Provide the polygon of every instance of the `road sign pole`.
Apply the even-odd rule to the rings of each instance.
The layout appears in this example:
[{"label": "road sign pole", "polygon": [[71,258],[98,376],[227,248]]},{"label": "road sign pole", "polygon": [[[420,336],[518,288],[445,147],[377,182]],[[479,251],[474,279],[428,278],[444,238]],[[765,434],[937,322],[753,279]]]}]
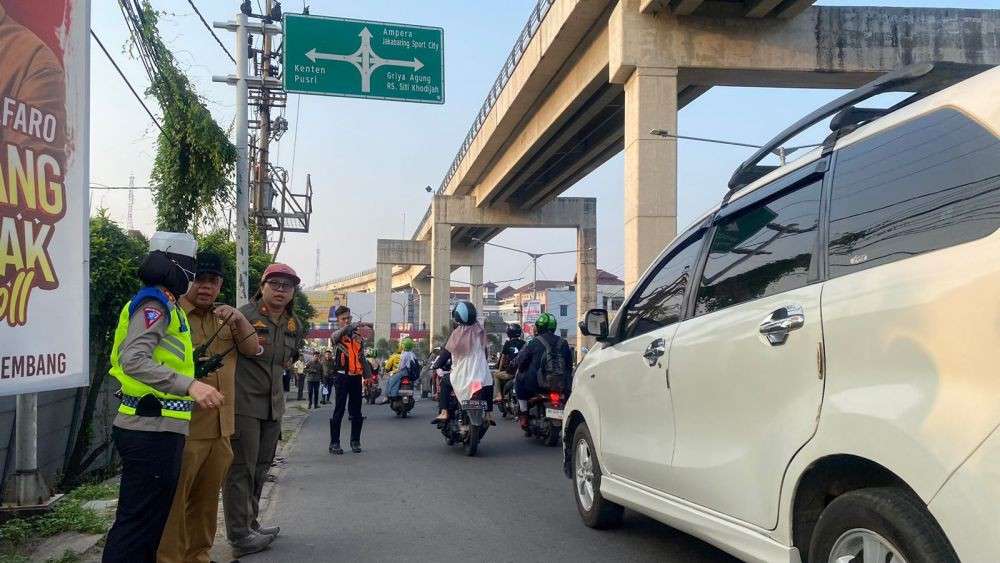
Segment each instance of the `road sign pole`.
[{"label": "road sign pole", "polygon": [[238,156],[236,170],[236,230],[235,234],[236,256],[236,304],[238,308],[248,302],[248,274],[249,270],[248,259],[249,234],[248,230],[249,210],[248,177],[249,173],[248,150],[248,89],[247,84],[248,50],[247,17],[243,12],[236,15],[236,89],[235,142]]}]

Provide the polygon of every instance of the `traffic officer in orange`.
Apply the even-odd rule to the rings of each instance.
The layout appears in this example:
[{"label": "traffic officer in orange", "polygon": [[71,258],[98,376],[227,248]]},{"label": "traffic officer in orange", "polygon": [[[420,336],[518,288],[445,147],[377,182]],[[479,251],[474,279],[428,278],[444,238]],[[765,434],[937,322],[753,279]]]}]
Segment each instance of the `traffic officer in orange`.
[{"label": "traffic officer in orange", "polygon": [[285,264],[275,263],[266,268],[258,291],[253,300],[239,309],[254,327],[264,352],[256,356],[239,356],[236,369],[235,432],[232,438],[234,457],[223,491],[227,533],[235,557],[260,551],[254,541],[255,535],[276,536],[281,528],[262,526],[258,520],[260,498],[265,479],[273,460],[281,431],[281,421],[285,408],[282,375],[298,358],[303,343],[304,329],[302,322],[292,313],[295,292],[300,280],[294,270]]},{"label": "traffic officer in orange", "polygon": [[[230,440],[234,427],[235,372],[237,353],[253,357],[264,351],[257,341],[254,328],[242,313],[230,306],[216,302],[223,285],[222,259],[218,254],[202,252],[198,254],[196,275],[187,292],[178,302],[188,318],[197,364],[195,377],[218,390],[228,399],[219,409],[211,410],[196,409],[193,413],[184,450],[180,476],[170,513],[157,555],[159,563],[207,563],[216,532],[219,493],[233,457]],[[271,542],[271,537],[258,535],[254,541],[262,548]]]}]

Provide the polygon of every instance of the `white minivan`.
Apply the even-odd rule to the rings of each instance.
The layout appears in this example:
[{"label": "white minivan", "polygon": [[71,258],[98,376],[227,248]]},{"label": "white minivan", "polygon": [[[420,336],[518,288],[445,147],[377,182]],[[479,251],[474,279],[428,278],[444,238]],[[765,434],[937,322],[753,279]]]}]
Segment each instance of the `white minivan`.
[{"label": "white minivan", "polygon": [[[642,277],[612,322],[604,310],[589,311],[580,327],[598,341],[578,366],[565,412],[564,457],[580,514],[588,527],[607,528],[620,524],[623,508],[635,510],[701,538],[747,561],[828,563],[895,563],[1000,562],[1000,219],[1000,69],[924,63],[902,68],[821,108],[789,128],[738,169],[721,204],[673,240]],[[789,165],[766,167],[759,162],[801,131],[829,117],[832,133],[822,145]],[[859,108],[857,104],[885,92],[911,92],[887,109]]]}]

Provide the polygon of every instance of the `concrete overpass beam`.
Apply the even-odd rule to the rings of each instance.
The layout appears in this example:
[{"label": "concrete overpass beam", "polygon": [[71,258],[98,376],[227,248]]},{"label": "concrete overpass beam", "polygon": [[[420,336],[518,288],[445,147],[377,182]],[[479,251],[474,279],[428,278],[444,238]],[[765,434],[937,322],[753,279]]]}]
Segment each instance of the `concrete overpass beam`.
[{"label": "concrete overpass beam", "polygon": [[392,269],[393,267],[391,263],[379,263],[376,267],[376,289],[374,338],[376,343],[381,339],[389,340],[390,336],[391,315],[392,299]]},{"label": "concrete overpass beam", "polygon": [[625,276],[626,292],[632,291],[639,277],[661,250],[676,235],[677,145],[675,139],[651,136],[650,129],[662,129],[677,133],[677,68],[637,67],[625,83],[625,175],[624,190]]}]

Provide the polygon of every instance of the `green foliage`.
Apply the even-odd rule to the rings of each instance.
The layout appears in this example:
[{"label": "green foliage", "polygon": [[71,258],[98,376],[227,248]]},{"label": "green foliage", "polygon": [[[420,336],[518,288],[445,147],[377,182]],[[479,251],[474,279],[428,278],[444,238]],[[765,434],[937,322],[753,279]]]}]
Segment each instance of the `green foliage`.
[{"label": "green foliage", "polygon": [[161,121],[163,129],[157,140],[157,151],[151,174],[151,184],[157,189],[152,193],[157,209],[157,229],[184,232],[197,230],[198,225],[217,216],[218,210],[230,200],[230,183],[228,178],[233,171],[237,158],[237,148],[229,141],[227,133],[216,123],[201,97],[197,94],[160,37],[157,27],[158,14],[146,0],[143,5],[143,38],[157,58],[159,70],[147,92],[156,98],[163,113]]},{"label": "green foliage", "polygon": [[[93,420],[97,401],[110,368],[110,351],[120,309],[141,286],[135,272],[148,251],[148,243],[141,235],[127,232],[119,225],[109,218],[106,209],[100,209],[95,217],[90,218],[90,287],[89,308],[90,386],[86,389],[87,397],[79,419],[79,427],[72,450],[63,471],[62,487],[69,487],[79,482],[95,456],[86,456],[92,450],[94,435]],[[106,442],[96,446],[106,448],[111,446]]]},{"label": "green foliage", "polygon": [[71,491],[68,496],[73,499],[84,502],[92,500],[101,500],[114,499],[119,496],[119,489],[117,486],[108,484],[83,484]]},{"label": "green foliage", "polygon": [[52,536],[59,533],[70,531],[97,534],[106,532],[110,524],[107,518],[90,509],[83,508],[80,500],[70,498],[58,503],[52,511],[46,514],[26,519],[15,518],[0,526],[0,542],[15,547],[23,544],[29,541]]},{"label": "green foliage", "polygon": [[388,340],[384,338],[379,338],[375,345],[376,351],[378,358],[383,359],[387,358],[391,353],[392,349]]}]

